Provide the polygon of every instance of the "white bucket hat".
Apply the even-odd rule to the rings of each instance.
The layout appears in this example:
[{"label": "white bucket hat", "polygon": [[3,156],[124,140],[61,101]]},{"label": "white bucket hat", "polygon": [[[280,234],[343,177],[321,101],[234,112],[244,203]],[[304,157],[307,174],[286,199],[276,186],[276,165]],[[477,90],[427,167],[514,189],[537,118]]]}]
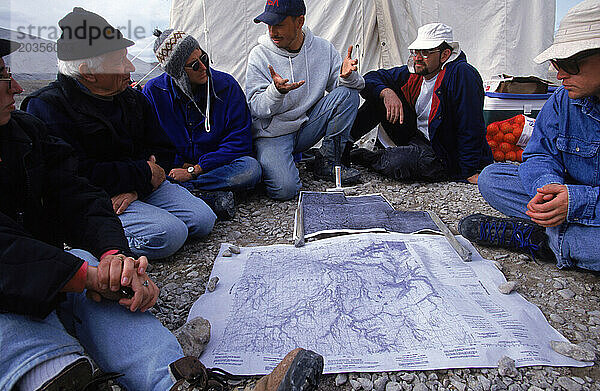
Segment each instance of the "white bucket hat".
[{"label": "white bucket hat", "polygon": [[557,33],[554,38],[554,42],[550,47],[533,59],[537,63],[542,63],[551,59],[564,59],[586,50],[600,48],[600,0],[586,0],[571,8],[562,20]]},{"label": "white bucket hat", "polygon": [[[451,27],[441,23],[432,23],[421,26],[418,30],[417,38],[408,47],[409,50],[414,50],[433,49],[445,42],[452,48],[452,53],[444,65],[456,59],[460,55],[461,51],[459,47],[459,43],[453,39],[453,31]],[[412,62],[409,58],[409,68],[412,68]],[[410,71],[414,73],[414,69],[409,69]]]}]

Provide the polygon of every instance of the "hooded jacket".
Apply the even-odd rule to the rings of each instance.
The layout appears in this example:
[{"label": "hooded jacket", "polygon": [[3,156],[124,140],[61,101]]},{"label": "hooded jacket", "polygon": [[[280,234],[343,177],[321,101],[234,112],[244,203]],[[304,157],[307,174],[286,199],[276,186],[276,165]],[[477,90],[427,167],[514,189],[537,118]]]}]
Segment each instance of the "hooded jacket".
[{"label": "hooded jacket", "polygon": [[[358,72],[353,72],[346,80],[340,77],[342,58],[331,43],[315,35],[305,26],[303,30],[305,35],[303,44],[299,52],[293,53],[277,47],[272,41],[268,33],[259,37],[257,46],[252,49],[249,55],[246,76],[246,95],[252,116],[253,137],[276,137],[296,132],[308,118],[308,112],[325,94],[340,86],[361,90],[364,86],[364,80]],[[282,77],[294,83],[305,79],[305,84],[283,95],[276,89],[269,70],[269,64]]]},{"label": "hooded jacket", "polygon": [[[465,179],[477,173],[480,169],[493,162],[491,151],[485,137],[486,129],[483,114],[484,93],[482,80],[476,69],[467,63],[465,54],[461,52],[456,59],[445,63],[435,83],[428,129],[432,147],[438,157],[447,168],[451,179]],[[423,77],[414,73],[406,65],[389,69],[382,69],[365,74],[365,87],[360,94],[367,100],[380,100],[379,94],[385,88],[390,88],[397,94],[403,94],[409,103],[414,106],[419,95]]]},{"label": "hooded jacket", "polygon": [[[161,125],[175,146],[177,152],[174,165],[180,167],[184,163],[199,164],[204,173],[227,164],[240,157],[250,155],[252,151],[251,116],[242,90],[234,78],[226,73],[211,69],[212,87],[211,112],[210,116],[211,122],[210,133],[205,130],[205,116],[198,108],[174,83],[172,77],[165,73],[149,81],[144,87],[143,92],[154,106]],[[202,99],[198,96],[206,95],[206,86],[194,97],[203,111],[206,104],[206,98]]]},{"label": "hooded jacket", "polygon": [[72,148],[61,140],[47,135],[47,129],[41,121],[31,115],[18,111],[13,111],[9,122],[0,128],[0,248],[0,311],[32,315],[39,318],[46,317],[66,295],[59,292],[81,267],[83,260],[63,250],[63,243],[87,250],[97,257],[109,250],[115,249],[124,254],[131,255],[120,221],[113,212],[112,205],[105,192],[90,185],[87,180],[76,175],[77,162],[72,153]]}]

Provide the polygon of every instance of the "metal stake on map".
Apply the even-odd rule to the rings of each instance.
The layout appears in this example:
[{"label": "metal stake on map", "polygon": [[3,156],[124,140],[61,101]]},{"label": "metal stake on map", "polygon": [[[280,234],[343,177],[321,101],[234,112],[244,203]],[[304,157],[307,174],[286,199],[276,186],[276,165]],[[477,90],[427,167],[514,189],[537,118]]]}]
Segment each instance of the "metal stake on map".
[{"label": "metal stake on map", "polygon": [[335,188],[329,188],[325,190],[328,192],[342,192],[346,194],[350,193],[351,195],[353,191],[354,191],[356,187],[355,186],[347,187],[342,187],[342,170],[341,166],[337,165],[334,167],[335,179]]},{"label": "metal stake on map", "polygon": [[336,188],[340,188],[342,187],[341,170],[341,166],[337,166],[336,164],[335,169],[335,180]]},{"label": "metal stake on map", "polygon": [[450,244],[464,262],[470,262],[472,259],[472,252],[462,245],[455,237],[449,229],[437,215],[434,211],[427,211],[433,221],[438,227],[444,235]]},{"label": "metal stake on map", "polygon": [[295,228],[293,233],[294,247],[301,247],[305,245],[304,226],[302,207],[302,205],[300,201],[296,210],[295,217],[295,225],[294,223]]}]

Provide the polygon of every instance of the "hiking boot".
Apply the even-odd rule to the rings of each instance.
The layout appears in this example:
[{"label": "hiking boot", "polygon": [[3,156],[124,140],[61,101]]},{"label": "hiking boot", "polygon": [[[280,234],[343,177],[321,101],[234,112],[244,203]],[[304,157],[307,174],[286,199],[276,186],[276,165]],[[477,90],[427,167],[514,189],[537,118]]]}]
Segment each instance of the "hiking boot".
[{"label": "hiking boot", "polygon": [[220,220],[225,221],[233,219],[235,215],[235,202],[233,193],[230,191],[193,191],[194,195],[200,198],[211,208],[218,218]]},{"label": "hiking boot", "polygon": [[[316,390],[322,373],[324,363],[323,357],[311,351],[298,348],[287,354],[284,358],[270,374],[260,378],[252,390],[257,391],[311,391]],[[169,391],[181,391],[195,388],[201,391],[223,391],[228,389],[228,380],[238,380],[242,379],[218,368],[208,369],[195,357],[188,356],[180,359],[169,365],[170,372],[176,382]]]},{"label": "hiking boot", "polygon": [[318,385],[324,366],[324,361],[322,356],[312,351],[298,348],[288,353],[284,358],[271,373],[260,378],[252,390],[255,391],[308,391],[317,390]]},{"label": "hiking boot", "polygon": [[37,391],[69,391],[73,390],[80,391],[97,391],[110,389],[107,382],[123,375],[115,373],[95,374],[89,359],[82,357],[67,366],[59,373],[40,387]]},{"label": "hiking boot", "polygon": [[473,214],[462,219],[459,223],[459,230],[462,235],[469,240],[479,245],[505,248],[505,249],[529,254],[534,260],[555,261],[555,256],[549,246],[548,238],[544,228],[528,220],[520,218],[500,218],[478,214]]},{"label": "hiking boot", "polygon": [[[335,168],[336,164],[329,160],[324,158],[319,152],[315,157],[313,165],[313,174],[315,179],[331,181],[335,183]],[[358,183],[360,180],[360,172],[353,168],[348,167],[340,163],[341,169],[342,185],[352,185]]]}]

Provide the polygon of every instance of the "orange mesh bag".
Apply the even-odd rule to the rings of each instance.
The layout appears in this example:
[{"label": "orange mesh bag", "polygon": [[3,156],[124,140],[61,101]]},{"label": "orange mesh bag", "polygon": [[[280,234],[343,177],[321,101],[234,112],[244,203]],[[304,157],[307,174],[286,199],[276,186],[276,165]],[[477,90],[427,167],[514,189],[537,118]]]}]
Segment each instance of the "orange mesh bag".
[{"label": "orange mesh bag", "polygon": [[487,127],[486,139],[492,151],[495,161],[503,162],[504,161],[511,161],[522,162],[522,157],[523,149],[531,137],[533,130],[535,120],[521,114],[506,120],[490,123]]}]

